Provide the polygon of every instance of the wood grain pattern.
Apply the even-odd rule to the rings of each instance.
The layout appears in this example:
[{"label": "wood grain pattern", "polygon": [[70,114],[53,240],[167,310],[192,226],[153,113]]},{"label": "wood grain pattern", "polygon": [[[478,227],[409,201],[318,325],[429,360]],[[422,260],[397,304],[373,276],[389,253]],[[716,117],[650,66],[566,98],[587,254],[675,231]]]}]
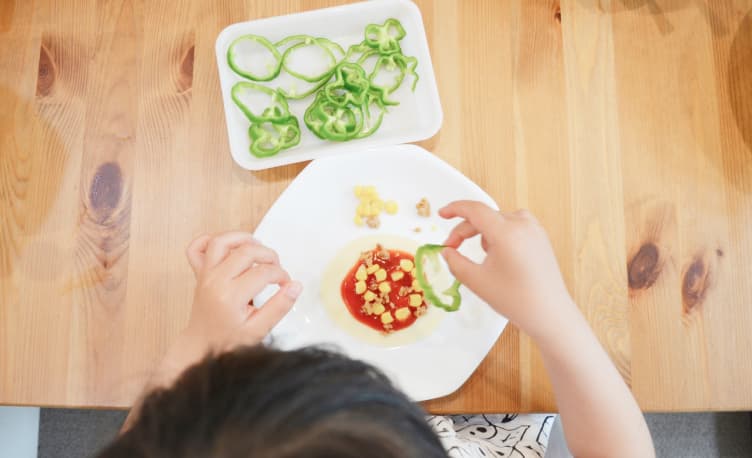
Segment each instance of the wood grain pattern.
[{"label": "wood grain pattern", "polygon": [[[752,139],[752,0],[628,0],[452,1],[420,0],[445,115],[441,133],[420,143],[462,171],[492,195],[503,209],[530,208],[548,229],[569,289],[645,410],[751,409],[752,329]],[[168,1],[41,0],[0,2],[0,404],[127,407],[138,394],[153,365],[188,319],[193,280],[182,250],[196,234],[234,228],[252,229],[305,163],[252,174],[238,169],[229,158],[213,43],[222,27],[235,22],[345,3],[339,0],[194,1],[177,6]],[[510,326],[474,375],[457,393],[425,404],[430,411],[444,412],[554,411],[555,404],[538,350],[528,337]]]}]

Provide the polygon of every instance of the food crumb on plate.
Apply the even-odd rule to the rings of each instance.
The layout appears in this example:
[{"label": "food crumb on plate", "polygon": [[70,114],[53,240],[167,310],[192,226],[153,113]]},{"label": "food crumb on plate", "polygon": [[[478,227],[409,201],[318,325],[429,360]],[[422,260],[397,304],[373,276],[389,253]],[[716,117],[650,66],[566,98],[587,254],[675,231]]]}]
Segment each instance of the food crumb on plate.
[{"label": "food crumb on plate", "polygon": [[430,217],[431,213],[431,209],[430,204],[426,197],[422,197],[416,205],[417,214],[422,217]]}]

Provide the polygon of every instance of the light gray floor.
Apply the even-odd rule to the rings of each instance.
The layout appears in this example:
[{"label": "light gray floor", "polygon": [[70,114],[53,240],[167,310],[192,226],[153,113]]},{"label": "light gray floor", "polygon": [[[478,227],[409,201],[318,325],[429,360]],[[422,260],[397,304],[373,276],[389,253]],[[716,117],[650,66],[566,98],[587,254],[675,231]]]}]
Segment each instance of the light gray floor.
[{"label": "light gray floor", "polygon": [[[710,458],[714,457],[731,458],[752,458],[752,414],[745,412],[735,413],[650,414],[646,416],[655,444],[658,458]],[[40,417],[39,444],[39,458],[76,458],[92,456],[115,436],[126,414],[118,411],[69,410],[57,409],[42,409]]]}]

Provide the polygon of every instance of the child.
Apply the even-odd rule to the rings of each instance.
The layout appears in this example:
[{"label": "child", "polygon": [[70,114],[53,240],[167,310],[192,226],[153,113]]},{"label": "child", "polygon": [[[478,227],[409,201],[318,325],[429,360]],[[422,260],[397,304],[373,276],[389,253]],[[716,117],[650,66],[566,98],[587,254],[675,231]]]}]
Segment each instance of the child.
[{"label": "child", "polygon": [[[189,324],[165,356],[149,385],[150,394],[132,410],[120,436],[100,456],[105,457],[207,456],[218,457],[446,457],[447,453],[425,420],[423,411],[392,386],[384,374],[365,364],[319,348],[282,352],[257,345],[290,309],[301,291],[301,284],[291,279],[272,250],[259,244],[247,233],[232,232],[212,237],[200,236],[187,248],[188,260],[198,280]],[[567,443],[574,456],[654,457],[651,438],[636,402],[567,291],[545,231],[528,211],[501,214],[478,202],[457,201],[440,210],[441,217],[464,219],[449,235],[443,255],[456,278],[533,339],[539,347],[552,382]],[[456,250],[466,239],[480,235],[487,256],[481,265],[472,262]],[[278,284],[281,290],[259,309],[248,306],[249,300],[270,284]]]}]

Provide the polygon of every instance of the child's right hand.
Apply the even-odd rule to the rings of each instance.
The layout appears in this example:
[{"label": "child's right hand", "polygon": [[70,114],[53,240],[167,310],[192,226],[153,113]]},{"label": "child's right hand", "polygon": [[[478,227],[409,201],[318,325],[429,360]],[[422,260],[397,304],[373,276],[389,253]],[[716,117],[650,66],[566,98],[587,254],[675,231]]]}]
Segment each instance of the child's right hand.
[{"label": "child's right hand", "polygon": [[[439,210],[440,216],[447,219],[457,217],[465,219],[451,233],[445,243],[447,247],[442,253],[452,273],[460,282],[473,291],[499,313],[505,316],[522,330],[534,338],[546,335],[551,325],[560,326],[562,320],[578,312],[566,288],[549,240],[544,230],[532,214],[524,210],[511,213],[500,213],[480,202],[468,201],[456,201]],[[465,240],[479,234],[482,238],[482,245],[487,255],[481,265],[471,261],[456,250]]]}]

